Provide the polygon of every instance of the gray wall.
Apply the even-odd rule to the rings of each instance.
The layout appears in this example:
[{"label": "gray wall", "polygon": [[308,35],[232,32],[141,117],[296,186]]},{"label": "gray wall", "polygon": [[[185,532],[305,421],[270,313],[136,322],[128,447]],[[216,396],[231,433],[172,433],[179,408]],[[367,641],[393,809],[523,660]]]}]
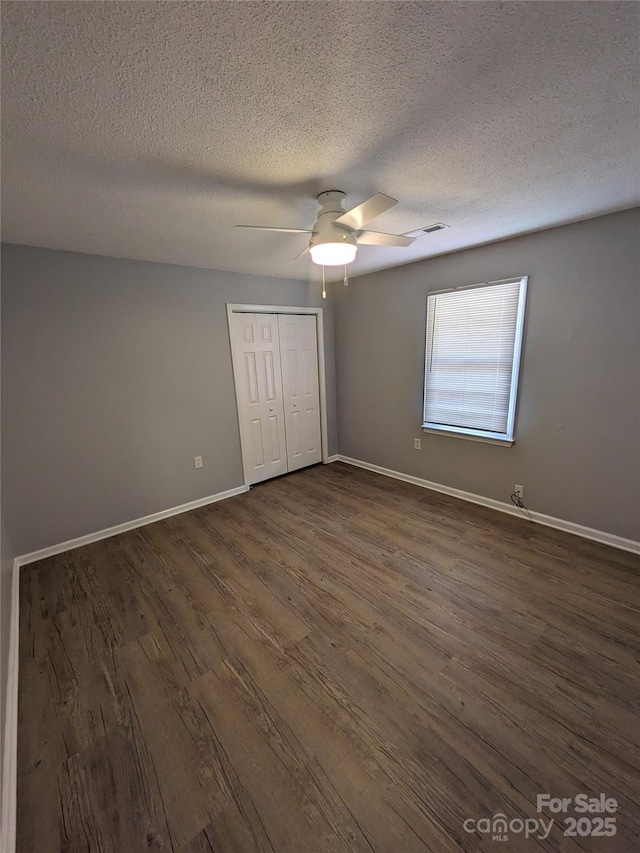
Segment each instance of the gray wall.
[{"label": "gray wall", "polygon": [[0,790],[3,790],[1,786],[4,763],[5,714],[6,706],[8,666],[10,627],[12,572],[14,554],[11,543],[5,529],[3,517],[0,521],[0,649]]},{"label": "gray wall", "polygon": [[[225,301],[312,305],[325,307],[325,342],[328,362],[329,450],[356,458],[507,502],[514,483],[523,483],[529,508],[629,538],[640,539],[639,346],[639,209],[587,221],[354,279],[348,288],[334,285],[339,443],[335,431],[332,299],[323,304],[316,286],[300,282],[14,246],[3,246],[3,372],[2,405],[4,518],[17,555],[235,487],[243,481],[225,310]],[[515,447],[507,448],[420,433],[426,294],[430,290],[523,274],[530,277]],[[191,457],[202,454],[206,467],[196,472]],[[422,437],[423,451],[413,451],[413,437]]]},{"label": "gray wall", "polygon": [[[640,289],[639,266],[640,209],[635,209],[357,278],[346,288],[334,287],[339,453],[508,503],[515,483],[524,484],[526,505],[533,510],[632,539],[640,540],[640,492],[639,351]],[[528,296],[515,445],[511,449],[454,438],[422,434],[421,419],[426,300],[428,291],[528,274]],[[413,437],[422,437],[422,451],[413,451]]]},{"label": "gray wall", "polygon": [[[242,485],[243,481],[225,302],[322,306],[325,310],[325,344],[328,356],[329,453],[336,453],[332,314],[330,300],[322,301],[319,286],[295,281],[9,245],[3,247],[2,363],[3,511],[16,554],[22,554]],[[192,456],[203,455],[204,469],[195,471]]]}]

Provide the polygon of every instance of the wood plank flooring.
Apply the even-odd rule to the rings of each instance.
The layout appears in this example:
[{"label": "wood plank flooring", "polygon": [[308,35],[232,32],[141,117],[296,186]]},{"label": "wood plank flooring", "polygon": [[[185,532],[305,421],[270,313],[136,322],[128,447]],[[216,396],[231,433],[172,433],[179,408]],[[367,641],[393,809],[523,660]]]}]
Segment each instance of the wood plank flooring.
[{"label": "wood plank flooring", "polygon": [[[640,850],[639,697],[640,561],[637,557],[336,462],[255,486],[249,493],[24,567],[21,575],[18,853],[176,851],[191,853],[450,853],[454,851],[598,851],[624,853]],[[517,823],[504,842],[462,826],[467,818],[537,819],[536,794],[573,798],[578,792],[617,798],[615,837],[563,836],[565,815],[542,814],[556,819],[547,838],[526,837]]]}]

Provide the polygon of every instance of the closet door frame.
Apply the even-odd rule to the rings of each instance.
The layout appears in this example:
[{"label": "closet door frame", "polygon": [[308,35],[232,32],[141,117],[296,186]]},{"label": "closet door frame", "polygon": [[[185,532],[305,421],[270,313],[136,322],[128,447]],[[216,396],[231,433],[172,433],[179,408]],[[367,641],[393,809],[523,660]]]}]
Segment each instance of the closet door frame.
[{"label": "closet door frame", "polygon": [[[262,314],[282,314],[315,315],[316,322],[318,368],[320,411],[320,422],[322,453],[322,463],[329,463],[328,446],[325,359],[323,325],[323,308],[300,306],[264,305],[233,303],[226,303],[230,352],[230,357],[232,348],[231,327],[232,315],[239,313]],[[238,427],[241,445],[244,482],[247,486],[247,474],[245,470],[245,455],[242,443],[240,424],[238,415]],[[235,371],[233,371],[234,391],[236,395],[236,412],[238,413]]]}]

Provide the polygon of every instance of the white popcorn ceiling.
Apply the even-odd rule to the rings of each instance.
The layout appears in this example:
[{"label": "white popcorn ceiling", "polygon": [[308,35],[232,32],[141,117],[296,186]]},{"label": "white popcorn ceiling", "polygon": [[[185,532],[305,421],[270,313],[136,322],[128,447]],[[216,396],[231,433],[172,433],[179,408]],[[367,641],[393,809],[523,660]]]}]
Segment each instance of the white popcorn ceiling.
[{"label": "white popcorn ceiling", "polygon": [[3,2],[3,237],[5,241],[92,253],[295,278],[310,276],[308,258],[293,259],[306,243],[305,235],[278,235],[231,228],[234,223],[311,227],[315,220],[317,192],[337,188],[347,192],[347,208],[380,191],[401,201],[368,227],[400,234],[442,220],[452,228],[417,240],[410,249],[362,246],[350,274],[375,270],[638,204],[638,4],[607,2],[318,2]]}]

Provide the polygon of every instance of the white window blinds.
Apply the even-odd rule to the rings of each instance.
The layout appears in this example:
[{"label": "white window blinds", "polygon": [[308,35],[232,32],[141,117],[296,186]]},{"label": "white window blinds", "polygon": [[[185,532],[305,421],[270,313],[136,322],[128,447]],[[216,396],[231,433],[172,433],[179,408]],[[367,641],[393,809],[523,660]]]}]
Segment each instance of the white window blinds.
[{"label": "white window blinds", "polygon": [[512,441],[526,289],[525,278],[431,294],[428,299],[425,371],[424,426],[433,428]]}]

